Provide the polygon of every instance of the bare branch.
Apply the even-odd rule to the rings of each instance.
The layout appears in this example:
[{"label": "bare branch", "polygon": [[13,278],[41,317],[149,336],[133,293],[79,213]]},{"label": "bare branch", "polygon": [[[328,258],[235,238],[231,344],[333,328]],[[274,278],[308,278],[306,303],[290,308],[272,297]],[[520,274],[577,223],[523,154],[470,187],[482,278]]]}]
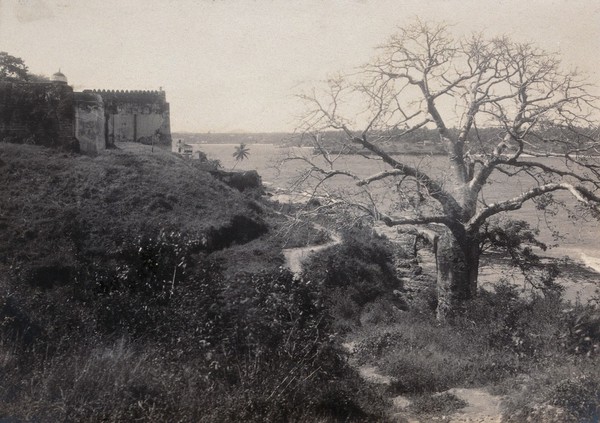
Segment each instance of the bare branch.
[{"label": "bare branch", "polygon": [[441,216],[427,216],[412,218],[396,218],[385,215],[381,215],[380,220],[384,222],[388,226],[415,225],[423,225],[435,223],[440,224],[448,225],[451,223],[447,216],[439,215]]},{"label": "bare branch", "polygon": [[505,211],[512,211],[520,209],[525,202],[529,200],[540,196],[547,193],[559,190],[564,190],[568,191],[579,201],[598,210],[600,203],[600,198],[583,186],[578,186],[567,183],[550,183],[542,186],[535,187],[524,193],[514,198],[504,201],[496,203],[492,203],[474,215],[467,225],[467,230],[473,230],[478,229],[485,220],[492,216]]},{"label": "bare branch", "polygon": [[352,140],[376,154],[383,159],[383,161],[393,168],[397,175],[403,175],[413,177],[419,180],[429,191],[431,196],[435,199],[448,211],[456,213],[460,211],[460,206],[451,194],[446,191],[440,184],[423,172],[415,168],[400,162],[393,158],[387,153],[368,141],[365,137],[353,137]]},{"label": "bare branch", "polygon": [[[579,200],[595,205],[593,188],[600,188],[600,155],[597,99],[589,94],[586,81],[575,73],[563,71],[557,56],[527,43],[514,42],[507,37],[486,38],[482,33],[457,41],[450,36],[447,25],[418,21],[402,29],[379,48],[379,57],[350,76],[332,78],[327,83],[327,91],[318,95],[315,91],[303,97],[312,108],[305,121],[305,129],[314,134],[335,130],[343,134],[338,153],[350,153],[380,159],[386,167],[378,169],[370,176],[356,175],[351,171],[337,169],[339,156],[328,154],[327,140],[314,136],[315,150],[324,156],[326,170],[311,169],[312,174],[327,179],[339,175],[350,179],[352,185],[365,189],[365,212],[376,218],[400,224],[442,224],[451,227],[453,231],[475,233],[485,219],[502,211],[517,210],[526,201],[556,190],[567,190]],[[412,165],[395,150],[387,150],[395,142],[410,139],[414,133],[434,126],[441,140],[449,167],[441,171]],[[496,171],[510,176],[523,175],[535,186],[517,197],[482,207],[478,200],[483,188]],[[414,217],[396,218],[381,214],[373,194],[386,181],[396,182],[396,210],[406,211],[404,203],[413,208]],[[434,208],[423,214],[416,198],[422,196],[420,190],[436,201],[426,204]],[[544,158],[561,157],[561,163],[552,163]],[[447,108],[448,99],[454,100],[454,110]],[[416,194],[412,197],[404,192],[411,190]],[[414,180],[414,186],[401,184]],[[422,214],[436,217],[431,221]]]}]

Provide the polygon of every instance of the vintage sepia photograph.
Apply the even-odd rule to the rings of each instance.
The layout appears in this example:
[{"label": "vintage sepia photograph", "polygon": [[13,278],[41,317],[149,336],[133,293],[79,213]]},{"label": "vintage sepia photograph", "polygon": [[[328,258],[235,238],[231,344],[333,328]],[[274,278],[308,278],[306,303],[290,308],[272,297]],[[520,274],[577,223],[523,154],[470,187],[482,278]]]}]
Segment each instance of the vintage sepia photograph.
[{"label": "vintage sepia photograph", "polygon": [[272,423],[600,423],[600,2],[583,0],[0,0],[0,423],[109,422]]}]

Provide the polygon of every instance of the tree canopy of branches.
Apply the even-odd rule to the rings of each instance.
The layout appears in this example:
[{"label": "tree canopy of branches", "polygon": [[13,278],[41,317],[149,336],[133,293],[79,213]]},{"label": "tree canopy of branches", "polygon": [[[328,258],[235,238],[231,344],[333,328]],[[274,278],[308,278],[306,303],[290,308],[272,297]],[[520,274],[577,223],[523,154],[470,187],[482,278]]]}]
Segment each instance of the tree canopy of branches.
[{"label": "tree canopy of branches", "polygon": [[9,80],[20,80],[24,81],[29,79],[28,67],[25,64],[23,60],[17,57],[10,55],[5,52],[0,52],[0,81]]},{"label": "tree canopy of branches", "polygon": [[[302,136],[311,141],[317,154],[291,157],[304,163],[303,180],[318,179],[317,186],[322,188],[334,178],[347,178],[357,190],[357,195],[336,195],[332,190],[327,193],[331,204],[344,205],[389,225],[429,234],[437,254],[438,318],[444,320],[459,313],[476,293],[484,223],[502,213],[520,209],[527,201],[538,201],[542,206],[552,200],[552,194],[561,191],[570,193],[587,210],[597,214],[599,203],[600,171],[596,101],[585,78],[574,71],[564,70],[557,56],[529,43],[516,42],[507,37],[487,38],[480,34],[454,39],[447,24],[417,21],[399,31],[378,49],[378,57],[351,74],[337,76],[301,95],[308,108],[301,125]],[[446,165],[443,173],[411,162],[404,156],[390,154],[390,149],[424,128],[435,128]],[[525,179],[530,183],[518,195],[488,202],[481,191],[498,176]],[[344,165],[343,153],[353,153],[373,162],[371,175]],[[377,183],[396,188],[390,205],[378,202],[374,193]],[[333,135],[343,148],[333,153],[327,140]]]}]

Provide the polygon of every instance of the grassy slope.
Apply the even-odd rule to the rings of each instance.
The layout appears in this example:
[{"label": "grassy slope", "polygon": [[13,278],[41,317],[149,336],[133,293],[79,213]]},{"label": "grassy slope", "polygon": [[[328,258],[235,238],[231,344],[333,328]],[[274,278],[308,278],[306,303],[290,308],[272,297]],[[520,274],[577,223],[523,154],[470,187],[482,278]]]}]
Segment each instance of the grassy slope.
[{"label": "grassy slope", "polygon": [[114,150],[95,158],[62,154],[38,147],[0,144],[0,196],[2,203],[0,214],[0,226],[5,240],[0,247],[1,258],[19,257],[19,251],[30,260],[45,256],[78,226],[85,235],[85,249],[111,249],[120,238],[134,234],[150,233],[158,227],[170,228],[198,236],[225,225],[237,214],[257,218],[257,213],[249,209],[246,200],[238,193],[214,179],[207,173],[197,171],[177,156],[158,150],[154,153],[136,154]]},{"label": "grassy slope", "polygon": [[354,396],[366,397],[331,341],[327,313],[319,298],[319,286],[294,281],[283,269],[280,247],[291,235],[281,236],[281,219],[250,194],[242,195],[171,153],[141,148],[108,151],[97,157],[70,155],[38,147],[0,143],[0,370],[0,418],[14,417],[24,421],[281,421],[291,414],[298,421],[364,420],[364,412],[354,404]]}]

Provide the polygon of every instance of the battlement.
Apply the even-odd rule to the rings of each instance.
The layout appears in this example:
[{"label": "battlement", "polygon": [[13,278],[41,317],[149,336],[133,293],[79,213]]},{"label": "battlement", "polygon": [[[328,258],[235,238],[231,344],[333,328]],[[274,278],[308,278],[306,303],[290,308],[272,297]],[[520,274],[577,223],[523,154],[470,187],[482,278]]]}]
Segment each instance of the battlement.
[{"label": "battlement", "polygon": [[165,91],[161,90],[114,90],[98,89],[94,89],[92,90],[88,89],[83,91],[84,92],[90,92],[102,94],[105,93],[139,93],[159,95],[164,97],[165,95]]},{"label": "battlement", "polygon": [[95,89],[93,90],[84,90],[83,93],[92,93],[100,95],[105,100],[116,100],[125,102],[152,101],[166,102],[166,95],[165,91],[159,90],[115,90]]}]

